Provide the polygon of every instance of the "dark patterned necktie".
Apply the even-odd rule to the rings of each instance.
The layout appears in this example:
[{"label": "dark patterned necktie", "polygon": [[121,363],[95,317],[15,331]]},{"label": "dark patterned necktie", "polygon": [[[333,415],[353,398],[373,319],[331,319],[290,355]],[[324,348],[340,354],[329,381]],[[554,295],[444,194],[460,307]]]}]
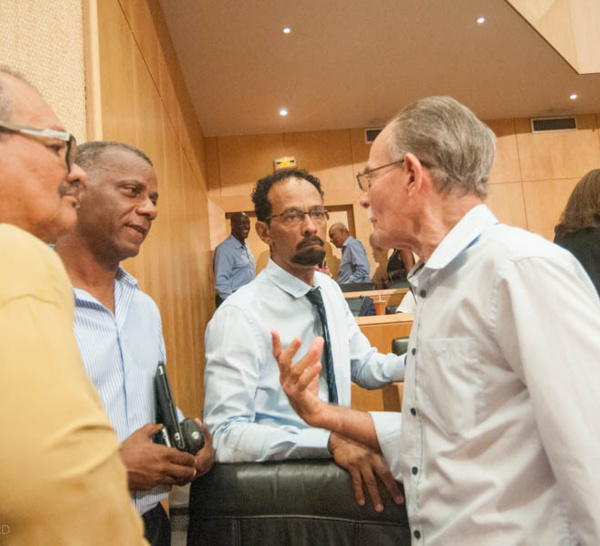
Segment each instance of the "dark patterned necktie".
[{"label": "dark patterned necktie", "polygon": [[316,308],[323,327],[323,331],[324,345],[323,349],[322,360],[326,374],[329,396],[329,401],[336,404],[338,403],[338,397],[333,364],[333,360],[331,344],[326,314],[324,304],[321,293],[320,288],[317,287],[310,290],[306,295],[312,305]]}]

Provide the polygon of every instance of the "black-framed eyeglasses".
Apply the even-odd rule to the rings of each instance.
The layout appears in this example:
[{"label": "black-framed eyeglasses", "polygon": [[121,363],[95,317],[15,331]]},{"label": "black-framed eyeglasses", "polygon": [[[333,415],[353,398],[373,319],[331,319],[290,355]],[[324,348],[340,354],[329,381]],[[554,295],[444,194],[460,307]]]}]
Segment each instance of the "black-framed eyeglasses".
[{"label": "black-framed eyeglasses", "polygon": [[363,191],[368,191],[370,188],[374,179],[373,174],[375,172],[390,166],[397,166],[401,165],[404,161],[404,159],[401,159],[372,169],[365,169],[364,171],[357,174],[356,177],[359,187]]},{"label": "black-framed eyeglasses", "polygon": [[312,221],[319,223],[326,222],[329,218],[329,212],[324,208],[316,208],[309,211],[304,211],[297,209],[292,209],[284,211],[283,213],[271,215],[265,219],[266,222],[271,220],[271,219],[279,217],[281,221],[285,226],[289,227],[297,225],[303,222],[306,215],[310,217]]},{"label": "black-framed eyeglasses", "polygon": [[3,129],[9,132],[17,133],[37,138],[48,139],[57,139],[66,143],[66,148],[65,161],[67,168],[67,172],[70,172],[75,162],[76,156],[77,145],[75,137],[71,133],[51,129],[26,126],[12,123],[0,120],[0,131]]}]

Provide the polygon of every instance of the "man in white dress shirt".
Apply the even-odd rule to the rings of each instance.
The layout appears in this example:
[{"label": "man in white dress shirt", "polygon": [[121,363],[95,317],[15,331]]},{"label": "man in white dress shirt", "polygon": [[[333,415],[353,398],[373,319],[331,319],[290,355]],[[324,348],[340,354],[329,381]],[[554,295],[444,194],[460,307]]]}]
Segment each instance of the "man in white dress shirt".
[{"label": "man in white dress shirt", "polygon": [[537,235],[499,223],[483,202],[495,151],[495,136],[470,110],[449,97],[431,97],[407,106],[386,127],[373,144],[365,171],[357,176],[364,192],[360,203],[368,208],[377,238],[386,246],[408,248],[421,257],[409,278],[418,302],[407,355],[402,420],[399,414],[367,414],[325,404],[313,393],[312,382],[319,369],[321,340],[316,338],[306,356],[292,367],[290,363],[299,343],[292,342],[284,351],[275,333],[273,350],[280,364],[282,384],[294,407],[308,423],[344,434],[383,451],[396,478],[403,479],[413,543],[432,545],[600,545],[600,334],[600,304],[591,281],[574,256]]}]

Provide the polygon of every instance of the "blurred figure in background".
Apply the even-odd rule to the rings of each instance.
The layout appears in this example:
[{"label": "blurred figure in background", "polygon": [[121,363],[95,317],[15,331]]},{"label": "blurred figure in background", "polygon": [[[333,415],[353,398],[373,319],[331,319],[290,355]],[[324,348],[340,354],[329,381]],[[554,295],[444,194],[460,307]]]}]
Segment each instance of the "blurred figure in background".
[{"label": "blurred figure in background", "polygon": [[594,284],[598,293],[600,294],[600,169],[594,169],[586,174],[576,185],[561,216],[560,222],[555,228],[555,243],[569,250],[581,262]]}]

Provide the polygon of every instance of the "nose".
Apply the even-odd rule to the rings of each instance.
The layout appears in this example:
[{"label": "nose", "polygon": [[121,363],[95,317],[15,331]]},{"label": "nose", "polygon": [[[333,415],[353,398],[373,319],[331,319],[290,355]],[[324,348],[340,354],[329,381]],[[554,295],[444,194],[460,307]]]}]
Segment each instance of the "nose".
[{"label": "nose", "polygon": [[138,214],[146,216],[152,221],[157,217],[158,211],[157,206],[148,195],[146,197],[140,205],[137,210]]},{"label": "nose", "polygon": [[362,192],[359,201],[360,206],[364,208],[369,208],[370,206],[370,202],[369,191],[365,191],[367,192]]},{"label": "nose", "polygon": [[70,170],[67,174],[66,181],[70,191],[67,193],[78,195],[80,191],[85,187],[85,183],[87,176],[84,170],[77,164],[73,164]]},{"label": "nose", "polygon": [[318,230],[317,229],[315,222],[308,213],[305,213],[303,218],[302,225],[302,229],[303,233],[314,233]]}]

